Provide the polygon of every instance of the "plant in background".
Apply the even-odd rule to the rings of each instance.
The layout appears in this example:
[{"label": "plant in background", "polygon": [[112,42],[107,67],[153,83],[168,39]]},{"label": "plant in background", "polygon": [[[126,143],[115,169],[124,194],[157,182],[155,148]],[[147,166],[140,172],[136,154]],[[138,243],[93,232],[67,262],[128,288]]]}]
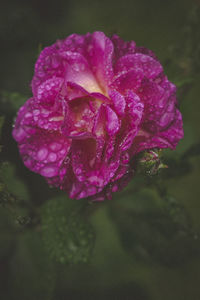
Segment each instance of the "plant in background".
[{"label": "plant in background", "polygon": [[[194,170],[193,160],[200,152],[199,140],[182,152],[178,151],[170,155],[162,149],[167,148],[174,149],[183,135],[183,124],[176,97],[176,87],[167,78],[160,63],[152,51],[136,46],[135,42],[125,42],[115,35],[109,39],[101,31],[91,34],[79,35],[74,34],[44,49],[37,60],[32,85],[33,96],[24,104],[26,97],[17,93],[1,91],[0,106],[5,117],[0,117],[0,128],[3,134],[3,140],[0,144],[2,158],[0,162],[0,204],[2,241],[0,255],[1,262],[10,261],[15,283],[21,289],[21,281],[27,287],[21,292],[26,299],[39,299],[38,294],[45,295],[48,300],[62,277],[66,286],[63,270],[70,272],[74,269],[68,265],[87,263],[93,257],[104,248],[107,241],[103,218],[96,222],[96,214],[91,218],[91,213],[100,207],[116,226],[116,233],[126,256],[133,256],[134,260],[174,267],[200,254],[199,235],[194,230],[190,217],[183,205],[170,191],[171,179],[175,181]],[[167,74],[171,68],[176,70],[171,77],[177,86],[181,101],[194,82],[194,76],[199,72],[198,55],[198,46],[193,57],[193,49],[199,40],[193,33],[200,19],[194,17],[179,46],[173,47],[167,67]],[[8,138],[13,117],[19,109],[12,131],[24,163],[28,168],[44,177],[49,184],[65,191],[50,190],[41,178],[25,169],[16,154],[13,140]],[[122,189],[129,183],[128,188],[115,195],[115,201],[110,201],[104,204],[90,201],[110,199],[115,191]],[[7,148],[13,141],[13,149],[7,154]],[[74,199],[86,198],[81,201],[69,200],[67,195]],[[97,246],[92,256],[96,237]],[[42,278],[39,286],[37,278]],[[29,193],[21,192],[25,188]],[[99,226],[103,232],[99,234]],[[114,249],[111,248],[113,258]],[[92,266],[96,270],[95,262]],[[31,275],[31,282],[27,274]],[[60,273],[60,278],[55,278]],[[15,286],[13,292],[15,297]]]}]

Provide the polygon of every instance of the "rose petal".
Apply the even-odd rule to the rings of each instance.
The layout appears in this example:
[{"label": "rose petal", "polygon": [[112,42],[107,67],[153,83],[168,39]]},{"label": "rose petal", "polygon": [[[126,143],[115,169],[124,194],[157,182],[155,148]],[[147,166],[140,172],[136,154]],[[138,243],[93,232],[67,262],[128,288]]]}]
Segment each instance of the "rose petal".
[{"label": "rose petal", "polygon": [[95,32],[91,35],[91,39],[90,42],[88,46],[88,54],[90,63],[92,70],[96,77],[104,93],[107,94],[107,88],[113,76],[112,60],[113,52],[113,45],[109,38],[105,36],[105,34],[101,32]]},{"label": "rose petal", "polygon": [[98,137],[102,136],[106,136],[107,132],[110,136],[115,135],[118,131],[120,127],[119,119],[118,118],[115,112],[107,105],[101,105],[101,106],[95,118],[93,130],[93,133]]},{"label": "rose petal", "polygon": [[124,97],[118,92],[114,90],[110,90],[112,91],[109,91],[109,95],[110,99],[113,101],[114,110],[115,109],[119,116],[123,116],[124,112],[125,112],[126,102]]},{"label": "rose petal", "polygon": [[65,54],[66,66],[65,81],[68,82],[77,83],[75,84],[79,85],[87,91],[91,93],[92,92],[98,92],[102,93],[102,91],[96,79],[91,71],[91,70],[87,61],[81,54],[72,52],[68,50]]},{"label": "rose petal", "polygon": [[53,177],[59,175],[59,169],[62,163],[69,151],[70,147],[70,141],[63,136],[58,133],[59,132],[50,133],[46,131],[42,130],[38,130],[35,134],[26,139],[19,147],[20,153],[26,166],[33,171],[42,175],[45,177]]},{"label": "rose petal", "polygon": [[137,135],[142,118],[143,114],[143,110],[144,106],[140,99],[136,94],[131,91],[128,91],[126,98],[127,103],[126,118],[123,120],[121,130],[119,136],[119,141],[118,141],[120,149],[123,151],[125,151],[130,148],[133,142],[136,135]]},{"label": "rose petal", "polygon": [[118,73],[126,71],[135,70],[136,73],[138,69],[140,71],[142,70],[144,76],[150,79],[150,78],[154,79],[155,78],[161,73],[163,72],[163,69],[161,65],[158,61],[147,55],[139,53],[134,53],[136,54],[131,54],[125,55],[118,60],[115,66],[115,72]]}]

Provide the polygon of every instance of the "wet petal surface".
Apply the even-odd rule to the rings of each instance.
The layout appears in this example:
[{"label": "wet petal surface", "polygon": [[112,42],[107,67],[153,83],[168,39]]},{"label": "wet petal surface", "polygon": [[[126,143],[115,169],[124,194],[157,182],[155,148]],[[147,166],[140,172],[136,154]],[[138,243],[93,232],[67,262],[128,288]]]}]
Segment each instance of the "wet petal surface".
[{"label": "wet petal surface", "polygon": [[63,40],[59,40],[51,46],[44,49],[36,62],[32,85],[33,96],[19,110],[13,131],[13,137],[17,141],[20,153],[25,165],[31,170],[45,177],[48,183],[66,191],[70,197],[76,199],[87,198],[91,200],[101,201],[112,197],[112,193],[122,189],[129,181],[134,173],[133,161],[138,153],[146,149],[157,148],[169,148],[174,149],[183,135],[183,124],[176,97],[176,87],[168,80],[158,59],[152,51],[143,47],[137,47],[134,41],[127,42],[115,35],[109,38],[102,32],[95,32],[84,35],[73,34]]}]

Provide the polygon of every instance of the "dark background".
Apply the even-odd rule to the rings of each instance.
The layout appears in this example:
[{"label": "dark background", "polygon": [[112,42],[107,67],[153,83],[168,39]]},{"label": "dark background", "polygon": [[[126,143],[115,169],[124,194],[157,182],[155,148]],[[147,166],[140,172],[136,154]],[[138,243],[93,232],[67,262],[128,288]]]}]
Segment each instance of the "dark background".
[{"label": "dark background", "polygon": [[[138,46],[144,46],[154,51],[164,66],[169,79],[181,85],[181,80],[192,80],[192,84],[179,95],[180,106],[184,122],[185,138],[180,143],[175,152],[169,154],[169,157],[181,155],[200,140],[199,112],[200,108],[200,71],[191,64],[198,65],[192,59],[196,52],[195,38],[189,37],[198,33],[200,29],[197,22],[185,43],[184,31],[193,21],[193,16],[188,19],[193,7],[200,5],[200,1],[182,0],[135,0],[111,1],[105,0],[49,1],[45,0],[1,1],[0,14],[0,88],[3,109],[7,115],[3,136],[4,149],[3,158],[9,162],[4,168],[3,177],[10,191],[28,202],[40,204],[56,196],[56,191],[51,191],[41,177],[26,170],[20,160],[17,148],[11,136],[11,123],[15,114],[12,104],[9,112],[5,102],[16,93],[16,107],[31,95],[30,84],[33,74],[34,64],[41,49],[73,33],[83,34],[99,30],[108,35],[116,33],[126,40],[135,40]],[[142,195],[132,195],[128,188],[126,192],[114,197],[112,204],[102,203],[92,215],[91,220],[96,232],[96,240],[93,257],[88,265],[69,266],[57,264],[54,268],[50,277],[47,276],[49,267],[46,256],[41,249],[41,241],[37,231],[30,233],[23,229],[15,234],[10,213],[0,206],[0,275],[2,300],[13,299],[42,300],[49,299],[63,299],[94,299],[175,300],[200,300],[200,259],[195,250],[190,252],[186,258],[177,263],[179,257],[188,245],[183,244],[173,251],[174,244],[169,238],[167,246],[155,236],[158,242],[152,244],[151,254],[136,256],[129,246],[123,246],[123,240],[129,240],[129,235],[120,229],[119,222],[115,222],[111,212],[116,203],[122,201],[129,203],[131,198],[137,210],[138,201],[145,198],[144,206],[151,210],[148,198],[154,197],[152,190],[147,188]],[[186,211],[195,232],[200,232],[200,203],[199,190],[200,158],[196,156],[191,158],[189,171],[167,179],[167,189]],[[154,238],[154,233],[138,221],[129,225],[134,227],[135,240],[139,239],[137,229],[146,232]],[[168,250],[161,252],[154,250],[163,248],[169,249],[175,258],[170,264],[167,259]],[[184,46],[193,49],[185,53]],[[58,192],[60,197],[67,197],[62,193]],[[182,60],[179,62],[179,49]]]}]

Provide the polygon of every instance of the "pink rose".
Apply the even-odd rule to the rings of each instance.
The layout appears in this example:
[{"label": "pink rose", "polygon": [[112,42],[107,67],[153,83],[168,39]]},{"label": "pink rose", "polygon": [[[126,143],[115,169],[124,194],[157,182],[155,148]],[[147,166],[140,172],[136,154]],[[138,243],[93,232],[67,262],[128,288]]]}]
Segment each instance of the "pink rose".
[{"label": "pink rose", "polygon": [[103,200],[111,197],[112,192],[116,191],[125,186],[134,171],[130,165],[136,154],[146,149],[157,148],[175,148],[178,142],[183,136],[182,117],[177,107],[176,88],[164,75],[162,66],[152,51],[136,46],[135,42],[125,42],[115,35],[111,38],[106,37],[102,31],[84,35],[73,34],[65,39],[59,41],[42,51],[36,63],[32,86],[33,97],[28,100],[19,110],[13,131],[13,137],[18,142],[19,150],[25,165],[33,171],[40,174],[46,178],[48,183],[66,191],[71,198],[79,199],[85,197],[97,200]]}]

